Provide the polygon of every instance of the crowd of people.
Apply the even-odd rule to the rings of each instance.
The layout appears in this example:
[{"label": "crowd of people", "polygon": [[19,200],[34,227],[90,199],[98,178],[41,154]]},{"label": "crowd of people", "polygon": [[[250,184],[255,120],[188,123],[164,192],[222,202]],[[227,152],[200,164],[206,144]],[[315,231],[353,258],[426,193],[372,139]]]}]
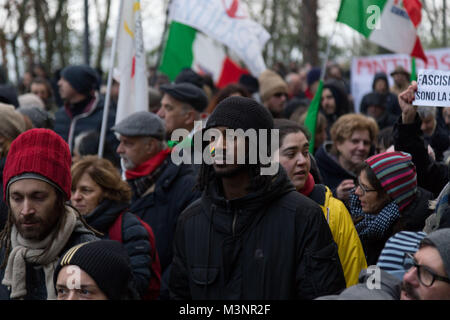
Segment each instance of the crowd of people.
[{"label": "crowd of people", "polygon": [[[0,299],[190,300],[368,299],[450,299],[450,225],[449,216],[450,108],[416,107],[413,102],[417,84],[410,81],[410,74],[399,65],[391,74],[395,84],[390,88],[387,75],[382,72],[375,74],[372,89],[355,109],[347,79],[339,65],[331,64],[327,67],[314,137],[304,124],[309,105],[317,91],[321,73],[320,68],[284,68],[280,64],[256,77],[246,75],[222,88],[216,88],[210,78],[186,67],[173,82],[155,71],[149,78],[149,111],[134,112],[116,124],[115,117],[120,83],[114,81],[103,158],[97,156],[105,99],[105,87],[98,72],[87,65],[67,65],[51,79],[41,68],[28,72],[17,86],[4,82],[0,84],[0,277]],[[278,132],[266,140],[257,135],[255,145],[247,135],[229,138],[228,129]],[[219,135],[201,140],[201,151],[195,144],[196,136],[214,129]],[[252,148],[269,150],[270,164],[259,151],[255,159],[251,158]],[[203,160],[178,163],[173,158],[174,151],[190,159]],[[263,174],[274,163],[278,164],[273,174]],[[379,270],[374,290],[372,269]],[[208,162],[202,157],[205,149],[213,162]],[[242,162],[238,161],[239,150],[244,150]],[[314,151],[309,150],[314,138]]]}]

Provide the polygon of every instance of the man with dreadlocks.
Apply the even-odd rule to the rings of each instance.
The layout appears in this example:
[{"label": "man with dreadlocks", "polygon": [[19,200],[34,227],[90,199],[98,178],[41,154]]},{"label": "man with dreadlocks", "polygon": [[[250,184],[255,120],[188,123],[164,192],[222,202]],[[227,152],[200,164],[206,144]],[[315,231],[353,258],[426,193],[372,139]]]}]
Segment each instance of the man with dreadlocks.
[{"label": "man with dreadlocks", "polygon": [[[209,146],[214,152],[212,164],[203,163],[199,175],[199,187],[202,191],[202,197],[187,208],[179,217],[174,243],[174,254],[169,286],[172,299],[248,299],[252,300],[269,299],[312,299],[326,292],[338,292],[345,288],[345,281],[335,243],[319,206],[296,191],[283,168],[279,166],[273,175],[263,174],[262,153],[256,152],[258,156],[256,164],[247,155],[255,151],[248,136],[239,136],[229,139],[227,129],[261,132],[265,130],[271,135],[274,126],[273,119],[268,110],[252,99],[240,97],[229,97],[218,104],[206,123],[205,131],[213,128],[222,134],[209,141]],[[262,149],[271,144],[269,139],[263,139],[261,135],[256,138],[256,147]],[[239,164],[236,160],[239,147],[246,151],[245,164]]]},{"label": "man with dreadlocks", "polygon": [[0,299],[24,299],[31,300],[56,299],[53,281],[53,274],[58,260],[67,250],[75,245],[97,239],[93,232],[82,219],[76,210],[64,203],[70,199],[71,189],[71,175],[70,171],[71,157],[67,143],[53,131],[46,129],[31,129],[18,136],[11,145],[5,165],[3,179],[4,199],[8,206],[8,215],[6,225],[0,235],[0,260],[1,264],[0,273]]}]

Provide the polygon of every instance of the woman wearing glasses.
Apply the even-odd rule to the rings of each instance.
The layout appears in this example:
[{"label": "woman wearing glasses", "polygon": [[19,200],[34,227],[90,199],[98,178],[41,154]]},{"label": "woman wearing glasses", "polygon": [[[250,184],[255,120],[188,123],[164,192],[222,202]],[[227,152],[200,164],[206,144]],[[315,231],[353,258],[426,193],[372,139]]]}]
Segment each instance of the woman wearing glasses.
[{"label": "woman wearing glasses", "polygon": [[365,252],[368,265],[376,264],[379,256],[388,238],[401,230],[418,231],[422,230],[425,224],[425,220],[431,213],[427,202],[434,197],[431,193],[417,187],[416,170],[409,154],[402,152],[386,152],[371,157],[364,161],[360,168],[355,188],[349,199],[350,211]]}]

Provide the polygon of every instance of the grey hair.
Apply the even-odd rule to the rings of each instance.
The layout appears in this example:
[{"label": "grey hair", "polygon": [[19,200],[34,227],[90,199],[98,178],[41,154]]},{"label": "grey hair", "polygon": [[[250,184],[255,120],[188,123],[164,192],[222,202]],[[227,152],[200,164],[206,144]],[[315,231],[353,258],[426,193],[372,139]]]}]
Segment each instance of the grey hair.
[{"label": "grey hair", "polygon": [[431,116],[436,119],[436,115],[437,111],[436,107],[420,106],[417,109],[417,111],[421,119],[425,119]]}]

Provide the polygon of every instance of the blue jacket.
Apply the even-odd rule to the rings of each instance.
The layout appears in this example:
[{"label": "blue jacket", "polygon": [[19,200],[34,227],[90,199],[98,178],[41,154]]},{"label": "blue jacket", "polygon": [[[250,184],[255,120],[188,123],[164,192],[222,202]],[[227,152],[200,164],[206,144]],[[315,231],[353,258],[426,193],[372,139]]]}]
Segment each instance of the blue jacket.
[{"label": "blue jacket", "polygon": [[[152,275],[150,269],[151,260],[150,253],[150,244],[147,231],[134,214],[127,212],[123,215],[122,224],[122,242],[130,258],[131,265],[135,279],[136,288],[141,295],[145,294],[148,288],[150,279]],[[85,218],[88,224],[105,235],[101,238],[109,239],[109,230],[121,213],[128,209],[129,203],[120,203],[109,200],[104,200],[89,214]]]},{"label": "blue jacket", "polygon": [[[71,152],[73,152],[74,140],[80,133],[87,131],[96,131],[100,134],[102,125],[104,105],[104,100],[102,96],[96,96],[94,101],[92,100],[87,104],[82,113],[75,116],[72,116],[69,105],[61,106],[55,114],[55,120],[54,131],[62,137],[69,145]],[[106,139],[105,143],[110,145],[115,150],[119,143],[118,139],[115,137],[114,132],[110,128],[115,124],[116,109],[114,105],[111,105],[109,109]]]},{"label": "blue jacket", "polygon": [[169,266],[172,262],[173,252],[172,246],[178,217],[185,208],[201,196],[200,191],[194,191],[195,181],[194,169],[189,165],[184,164],[177,166],[169,159],[168,164],[155,183],[155,191],[131,202],[130,211],[136,214],[152,228],[155,236],[156,244],[160,260],[162,280],[161,281],[161,295],[164,296],[164,292],[167,288],[168,274]]}]

